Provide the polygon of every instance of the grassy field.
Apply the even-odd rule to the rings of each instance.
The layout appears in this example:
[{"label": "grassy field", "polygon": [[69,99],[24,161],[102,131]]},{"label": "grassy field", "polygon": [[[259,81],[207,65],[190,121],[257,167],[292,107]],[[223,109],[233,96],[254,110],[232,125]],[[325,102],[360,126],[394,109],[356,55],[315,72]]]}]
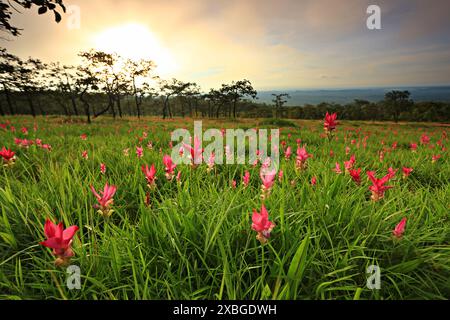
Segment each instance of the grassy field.
[{"label": "grassy field", "polygon": [[[252,211],[262,208],[260,165],[221,165],[208,173],[206,163],[194,169],[187,165],[180,165],[174,170],[181,173],[180,182],[166,180],[162,159],[164,154],[170,154],[170,132],[176,128],[193,128],[193,119],[160,120],[156,118],[112,120],[106,117],[98,119],[90,126],[78,121],[67,122],[57,117],[31,119],[25,116],[0,118],[0,146],[16,151],[15,165],[0,167],[0,299],[450,299],[450,163],[448,159],[448,127],[428,124],[341,122],[332,141],[323,136],[323,121],[293,121],[294,127],[282,127],[280,140],[292,147],[293,155],[289,161],[281,157],[280,167],[285,175],[274,183],[271,195],[264,202],[270,220],[276,224],[267,243],[262,246],[252,228]],[[66,268],[55,266],[52,251],[38,243],[45,241],[44,224],[47,219],[79,227],[72,244],[74,254],[70,262],[81,269],[81,290],[70,290],[66,285]],[[93,206],[97,201],[89,187],[102,189],[106,182],[118,186],[110,218],[102,217]],[[372,201],[366,171],[375,171],[378,178],[385,176],[389,167],[399,170],[387,185],[393,186],[380,201]],[[262,120],[204,121],[202,127],[227,128],[278,127]],[[335,163],[339,162],[342,170],[352,154],[356,158],[355,168],[361,168],[361,185],[356,184],[348,174],[335,172]],[[312,156],[305,170],[297,171],[294,165],[298,138]],[[381,287],[378,291],[366,288],[367,268],[377,264],[381,271]],[[155,164],[157,171],[156,189],[150,190],[140,167]],[[14,138],[33,140],[51,145],[51,152],[35,144],[27,148],[16,146]],[[408,221],[402,238],[393,237],[393,229],[405,216]],[[241,178],[247,169],[250,173],[250,183],[245,189]],[[402,167],[414,168],[409,177],[402,179]],[[423,134],[430,136],[430,144],[420,144]],[[144,148],[142,159],[135,154],[138,145]],[[411,152],[410,142],[418,143],[417,152]],[[106,164],[106,172],[101,174],[100,163]],[[433,163],[431,158],[439,153],[442,157]],[[381,162],[379,153],[384,147],[384,158]],[[28,128],[28,135],[22,132],[22,127]],[[87,150],[88,160],[81,156]],[[310,184],[314,176],[317,184]],[[152,150],[146,146],[152,141]],[[123,155],[129,147],[129,156]]]}]

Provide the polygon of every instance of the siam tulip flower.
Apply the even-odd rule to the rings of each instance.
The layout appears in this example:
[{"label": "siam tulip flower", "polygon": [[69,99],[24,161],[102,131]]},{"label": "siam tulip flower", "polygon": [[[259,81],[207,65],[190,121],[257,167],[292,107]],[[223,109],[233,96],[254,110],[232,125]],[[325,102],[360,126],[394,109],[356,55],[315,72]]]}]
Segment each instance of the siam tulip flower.
[{"label": "siam tulip flower", "polygon": [[150,140],[147,145],[147,148],[150,150],[154,149],[153,148],[153,144]]},{"label": "siam tulip flower", "polygon": [[356,170],[355,169],[351,169],[350,168],[349,173],[353,181],[358,185],[362,184],[361,183],[361,178],[360,174],[361,172],[361,168],[360,168]]},{"label": "siam tulip flower", "polygon": [[93,186],[91,184],[91,190],[95,197],[96,197],[99,204],[94,204],[94,208],[98,209],[98,213],[99,213],[104,217],[110,217],[114,210],[110,209],[110,207],[113,203],[114,201],[113,197],[117,189],[117,187],[112,185],[110,186],[106,183],[103,191],[100,191],[101,195],[101,196],[97,193]]},{"label": "siam tulip flower", "polygon": [[74,254],[71,247],[74,235],[80,229],[76,226],[71,226],[65,230],[62,223],[60,223],[57,225],[53,223],[47,218],[44,228],[44,232],[47,239],[39,244],[49,248],[53,249],[52,253],[56,256],[55,265],[60,266],[67,265],[70,261]]},{"label": "siam tulip flower", "polygon": [[167,180],[172,181],[172,180],[174,176],[174,169],[176,168],[176,164],[173,163],[172,158],[168,155],[164,155],[163,159],[163,163],[165,167],[165,175],[167,179]]},{"label": "siam tulip flower", "polygon": [[179,152],[179,156],[182,157],[183,157],[184,152],[184,148],[182,147],[180,147]]},{"label": "siam tulip flower", "polygon": [[269,171],[268,169],[261,169],[260,173],[260,177],[262,181],[262,185],[261,188],[262,192],[261,197],[264,200],[268,198],[270,196],[271,190],[273,186],[276,174],[276,171],[274,170]]},{"label": "siam tulip flower", "polygon": [[392,150],[396,150],[398,145],[398,143],[396,142],[394,142],[391,147]]},{"label": "siam tulip flower", "polygon": [[181,184],[181,171],[178,171],[176,178],[177,183]]},{"label": "siam tulip flower", "polygon": [[136,153],[138,158],[142,158],[143,156],[143,148],[141,147],[136,147]]},{"label": "siam tulip flower", "polygon": [[101,174],[105,174],[106,172],[106,166],[103,162],[102,164],[101,162],[100,167]]},{"label": "siam tulip flower", "polygon": [[248,186],[250,181],[250,175],[249,171],[245,171],[244,175],[243,176],[243,182],[244,188]]},{"label": "siam tulip flower", "polygon": [[80,136],[81,140],[85,141],[86,139],[87,141],[87,134],[83,134]]},{"label": "siam tulip flower", "polygon": [[21,131],[24,135],[28,135],[28,129],[26,127],[22,127],[21,130]]},{"label": "siam tulip flower", "polygon": [[426,145],[430,143],[430,137],[425,134],[423,134],[420,139],[421,144]]},{"label": "siam tulip flower", "polygon": [[82,152],[82,156],[86,161],[88,158],[88,153],[86,150]]},{"label": "siam tulip flower", "polygon": [[208,173],[212,171],[214,169],[215,161],[215,154],[213,151],[210,155],[210,156],[208,160],[207,167],[208,165],[207,171]]},{"label": "siam tulip flower", "polygon": [[327,112],[325,116],[324,125],[324,129],[327,134],[327,135],[331,136],[332,132],[336,129],[337,124],[338,124],[336,120],[337,118],[337,113],[330,114]]},{"label": "siam tulip flower", "polygon": [[379,155],[379,161],[382,162],[384,161],[385,154],[383,150],[380,150]]},{"label": "siam tulip flower", "polygon": [[388,174],[390,177],[390,179],[394,178],[398,170],[397,168],[396,170],[391,167],[389,168],[388,169]]},{"label": "siam tulip flower", "polygon": [[191,164],[194,168],[198,165],[202,163],[203,158],[202,153],[203,153],[203,149],[201,147],[201,142],[199,138],[198,137],[194,137],[194,146],[189,145],[184,143],[183,145],[185,149],[189,151],[190,154]]},{"label": "siam tulip flower", "polygon": [[35,142],[37,146],[41,147],[42,145],[42,140],[40,139],[36,139]]},{"label": "siam tulip flower", "polygon": [[154,189],[156,186],[155,182],[156,178],[155,176],[156,174],[156,170],[154,164],[152,164],[152,165],[149,169],[148,165],[142,166],[141,169],[143,172],[147,181],[147,185],[150,189]]},{"label": "siam tulip flower", "polygon": [[255,209],[253,210],[252,221],[252,229],[257,232],[257,234],[256,238],[261,244],[265,244],[270,237],[270,234],[273,229],[276,226],[274,222],[269,221],[269,218],[267,210],[263,204],[261,207],[261,212],[257,212]]},{"label": "siam tulip flower", "polygon": [[127,148],[125,149],[123,149],[123,155],[126,157],[130,156],[129,155],[129,150],[131,149]]},{"label": "siam tulip flower", "polygon": [[405,216],[396,226],[393,231],[393,235],[398,239],[401,239],[405,231],[407,219]]},{"label": "siam tulip flower", "polygon": [[278,179],[280,183],[282,183],[283,175],[283,170],[280,170],[278,174]]},{"label": "siam tulip flower", "polygon": [[169,141],[169,148],[172,149],[173,147],[173,142],[171,141]]},{"label": "siam tulip flower", "polygon": [[292,154],[292,149],[289,145],[289,148],[288,146],[285,152],[285,159],[288,160],[289,160]]},{"label": "siam tulip flower", "polygon": [[316,176],[313,176],[311,179],[311,185],[314,186],[317,184],[317,180]]},{"label": "siam tulip flower", "polygon": [[334,157],[334,151],[331,149],[329,153],[329,155],[330,157]]},{"label": "siam tulip flower", "polygon": [[335,164],[335,168],[332,170],[336,172],[336,174],[342,174],[342,169],[341,171],[340,165],[337,161]]},{"label": "siam tulip flower", "polygon": [[441,155],[439,154],[437,155],[433,155],[432,158],[432,163],[436,163],[441,157]]},{"label": "siam tulip flower", "polygon": [[410,148],[412,152],[416,152],[417,151],[417,147],[418,147],[417,143],[410,143]]},{"label": "siam tulip flower", "polygon": [[236,180],[232,180],[231,185],[232,188],[235,189],[237,184]]},{"label": "siam tulip flower", "polygon": [[411,168],[403,167],[402,170],[403,174],[403,178],[405,179],[410,175],[413,170],[413,168]]},{"label": "siam tulip flower", "polygon": [[305,146],[302,147],[297,149],[296,166],[297,171],[298,170],[302,170],[306,169],[307,165],[306,163],[307,159],[311,157],[311,154],[307,154],[309,153],[307,152]]},{"label": "siam tulip flower", "polygon": [[353,167],[356,161],[355,156],[353,155],[351,156],[349,161],[345,161],[344,164],[345,172],[348,173]]},{"label": "siam tulip flower", "polygon": [[42,147],[42,149],[46,150],[50,152],[51,152],[52,148],[52,146],[48,144],[44,144],[40,147]]},{"label": "siam tulip flower", "polygon": [[381,179],[377,179],[375,176],[375,172],[371,171],[368,171],[367,174],[373,185],[369,187],[369,189],[372,193],[371,199],[374,201],[378,201],[384,197],[384,192],[387,190],[392,188],[392,186],[385,186],[385,185],[391,178],[392,177],[390,173],[389,173]]},{"label": "siam tulip flower", "polygon": [[7,149],[4,147],[2,147],[2,149],[0,152],[0,157],[2,158],[3,162],[3,166],[7,167],[10,166],[14,165],[16,159],[15,152],[9,149]]},{"label": "siam tulip flower", "polygon": [[296,139],[296,143],[298,148],[300,148],[300,145],[302,141],[301,139]]},{"label": "siam tulip flower", "polygon": [[351,150],[350,147],[347,146],[345,149],[345,154],[348,155],[349,155]]}]

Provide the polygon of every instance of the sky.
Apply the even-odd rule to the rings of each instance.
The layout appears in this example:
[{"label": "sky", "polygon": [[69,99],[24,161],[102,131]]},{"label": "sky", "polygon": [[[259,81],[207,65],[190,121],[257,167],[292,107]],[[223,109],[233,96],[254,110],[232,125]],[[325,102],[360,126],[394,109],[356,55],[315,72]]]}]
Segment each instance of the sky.
[{"label": "sky", "polygon": [[[39,16],[36,9],[14,14],[13,23],[24,29],[21,36],[8,41],[0,40],[0,45],[23,58],[31,56],[47,62],[58,61],[65,64],[75,64],[79,62],[78,52],[92,48],[107,51],[116,51],[125,57],[153,59],[158,66],[157,72],[162,77],[196,82],[206,91],[234,80],[247,79],[259,90],[307,89],[439,85],[450,85],[450,0],[339,0],[225,0],[63,0],[70,11],[64,15],[62,23],[56,24],[50,14]],[[369,5],[378,5],[381,10],[381,30],[369,30],[365,22],[370,15],[366,11]]]}]

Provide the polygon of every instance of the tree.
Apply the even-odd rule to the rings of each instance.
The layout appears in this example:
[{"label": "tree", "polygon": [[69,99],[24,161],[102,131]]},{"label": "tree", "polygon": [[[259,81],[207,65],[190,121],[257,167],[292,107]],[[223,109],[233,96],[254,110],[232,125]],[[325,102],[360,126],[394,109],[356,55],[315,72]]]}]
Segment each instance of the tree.
[{"label": "tree", "polygon": [[290,99],[291,98],[289,94],[287,93],[283,93],[279,94],[272,94],[273,97],[274,95],[274,99],[271,101],[274,102],[276,110],[276,118],[278,118],[281,113],[281,110],[283,106],[287,101],[286,99]]},{"label": "tree", "polygon": [[236,82],[233,81],[230,85],[223,84],[221,90],[220,88],[221,93],[227,96],[230,102],[229,116],[231,117],[231,107],[233,111],[233,117],[236,118],[236,108],[239,101],[243,98],[247,96],[251,97],[252,99],[256,99],[257,93],[252,86],[249,80],[244,79]]},{"label": "tree", "polygon": [[64,65],[62,66],[58,63],[51,63],[48,70],[49,76],[50,85],[55,91],[55,99],[61,101],[63,108],[67,114],[71,114],[66,107],[64,102],[59,99],[68,97],[70,100],[72,106],[72,110],[75,115],[78,115],[78,111],[77,107],[76,100],[77,95],[75,91],[76,75],[76,70],[74,66],[68,66]]},{"label": "tree", "polygon": [[7,52],[7,50],[3,48],[0,48],[0,83],[2,86],[3,92],[6,98],[6,99],[10,114],[13,115],[14,113],[13,103],[11,95],[11,89],[15,87],[17,83],[16,78],[17,74],[16,73],[18,69],[20,60],[18,57]]},{"label": "tree", "polygon": [[54,14],[56,23],[58,23],[62,20],[61,14],[57,11],[60,7],[65,14],[66,10],[62,0],[10,0],[6,3],[2,1],[0,4],[0,31],[2,31],[13,36],[19,36],[22,29],[12,25],[9,20],[12,18],[12,12],[15,11],[20,12],[18,7],[25,9],[30,9],[35,6],[39,7],[38,12],[39,15],[52,11]]},{"label": "tree", "polygon": [[[135,103],[137,111],[138,119],[142,115],[141,110],[142,98],[145,93],[149,88],[149,84],[145,82],[142,84],[142,88],[139,88],[137,82],[144,79],[149,78],[152,72],[156,68],[156,64],[150,60],[146,60],[142,59],[138,61],[134,61],[130,59],[128,59],[125,64],[125,69],[128,76],[131,80],[132,92],[135,98]],[[155,76],[150,78],[155,79]]]},{"label": "tree", "polygon": [[[26,61],[18,61],[18,68],[15,74],[16,76],[17,86],[20,91],[23,92],[28,102],[31,113],[35,118],[36,116],[35,102],[38,102],[37,97],[38,93],[42,91],[45,86],[43,81],[45,78],[43,74],[47,66],[38,59],[33,59],[31,58]],[[39,103],[38,106],[41,110],[41,114],[45,114]]]},{"label": "tree", "polygon": [[407,111],[413,104],[412,100],[409,99],[410,95],[410,91],[400,91],[394,90],[385,94],[385,105],[392,110],[390,110],[395,122],[398,122],[401,111]]},{"label": "tree", "polygon": [[170,81],[164,80],[160,80],[159,84],[160,90],[164,97],[163,116],[164,120],[168,115],[171,119],[173,116],[170,106],[170,98],[176,96],[180,95],[185,90],[193,84],[188,82],[186,83],[174,78]]}]

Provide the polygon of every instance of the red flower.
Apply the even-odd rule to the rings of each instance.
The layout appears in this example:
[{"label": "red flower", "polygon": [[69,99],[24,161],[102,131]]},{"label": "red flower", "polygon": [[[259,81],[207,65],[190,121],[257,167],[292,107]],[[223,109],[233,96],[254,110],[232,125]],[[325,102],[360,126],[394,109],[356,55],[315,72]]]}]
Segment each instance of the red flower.
[{"label": "red flower", "polygon": [[361,168],[360,168],[356,170],[355,169],[351,169],[350,168],[349,173],[354,182],[359,185],[361,182],[361,178],[360,174],[361,172]]},{"label": "red flower", "polygon": [[155,186],[155,182],[156,178],[155,176],[156,174],[156,170],[154,164],[152,164],[152,165],[149,169],[148,165],[142,166],[141,168],[144,174],[147,181],[149,187],[151,188]]},{"label": "red flower", "polygon": [[373,185],[369,187],[369,189],[372,193],[371,199],[374,201],[378,201],[384,197],[384,192],[389,189],[393,187],[391,186],[385,186],[385,185],[392,177],[392,173],[388,173],[387,175],[380,179],[375,178],[375,173],[372,171],[368,171],[367,174]]},{"label": "red flower", "polygon": [[113,197],[117,189],[117,187],[112,185],[110,186],[106,183],[103,191],[100,191],[101,195],[97,193],[93,186],[91,186],[91,190],[94,195],[97,199],[99,205],[94,205],[94,208],[98,208],[100,213],[105,217],[109,217],[113,212],[113,210],[109,208],[113,204],[114,200]]},{"label": "red flower", "polygon": [[407,220],[406,218],[403,218],[396,226],[393,231],[393,235],[397,238],[400,239],[405,231],[406,224]]},{"label": "red flower", "polygon": [[324,125],[324,129],[327,133],[331,133],[332,131],[336,129],[337,124],[338,124],[336,120],[337,118],[337,113],[330,114],[327,112],[325,116]]},{"label": "red flower", "polygon": [[1,151],[0,150],[0,155],[3,159],[4,166],[8,166],[14,164],[15,160],[15,152],[12,151],[3,147]]},{"label": "red flower", "polygon": [[173,179],[174,175],[174,169],[176,168],[176,164],[173,163],[172,158],[168,155],[164,155],[163,159],[163,163],[165,167],[166,177],[170,182]]},{"label": "red flower", "polygon": [[62,222],[57,225],[53,223],[47,218],[44,228],[44,232],[47,240],[39,243],[46,247],[53,249],[53,253],[57,258],[54,264],[60,265],[67,264],[72,256],[74,256],[71,246],[73,237],[79,228],[76,226],[72,226],[64,230]]},{"label": "red flower", "polygon": [[273,229],[276,225],[273,222],[269,221],[268,213],[264,205],[262,205],[260,213],[255,210],[256,209],[253,210],[252,221],[252,229],[258,233],[256,238],[263,244],[266,243],[268,238],[270,238],[270,234]]},{"label": "red flower", "polygon": [[413,170],[413,168],[411,168],[403,167],[402,170],[403,174],[403,178],[407,178]]}]

